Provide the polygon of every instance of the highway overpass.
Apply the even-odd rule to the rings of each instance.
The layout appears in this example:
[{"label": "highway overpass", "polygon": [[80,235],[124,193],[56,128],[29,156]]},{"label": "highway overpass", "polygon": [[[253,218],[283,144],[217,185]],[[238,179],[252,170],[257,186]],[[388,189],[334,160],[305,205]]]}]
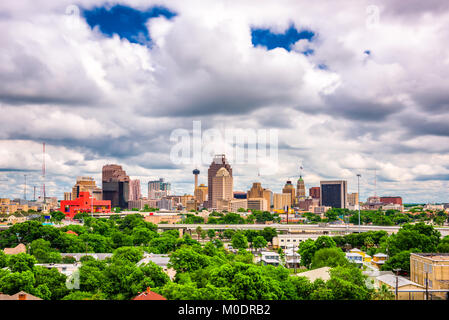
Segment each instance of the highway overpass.
[{"label": "highway overpass", "polygon": [[[181,229],[184,231],[194,231],[199,226],[204,230],[212,229],[217,230],[224,230],[228,229],[241,230],[261,230],[267,227],[275,228],[279,233],[279,231],[291,233],[311,233],[334,234],[339,234],[359,232],[375,231],[384,230],[390,234],[397,233],[401,226],[383,226],[363,225],[359,227],[358,225],[329,225],[307,224],[158,224],[158,229],[162,230],[173,229]],[[434,228],[439,231],[443,237],[449,234],[449,227]]]}]

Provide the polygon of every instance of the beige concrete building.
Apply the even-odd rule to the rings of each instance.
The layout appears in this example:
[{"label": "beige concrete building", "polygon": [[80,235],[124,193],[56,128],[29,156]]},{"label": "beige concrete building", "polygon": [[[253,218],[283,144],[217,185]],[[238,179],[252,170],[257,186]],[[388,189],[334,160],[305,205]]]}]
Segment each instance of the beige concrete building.
[{"label": "beige concrete building", "polygon": [[247,209],[253,210],[266,211],[268,210],[267,203],[266,199],[262,198],[253,198],[251,199],[247,199]]},{"label": "beige concrete building", "polygon": [[193,200],[194,200],[194,196],[190,195],[182,195],[184,196],[180,196],[180,203],[181,203],[183,207],[187,207],[187,202]]},{"label": "beige concrete building", "polygon": [[164,222],[165,223],[173,224],[177,223],[181,221],[181,216],[176,214],[164,214],[160,213],[162,214],[146,215],[144,218],[145,221],[157,224]]},{"label": "beige concrete building", "polygon": [[233,199],[233,178],[225,167],[223,167],[218,170],[216,174],[212,179],[213,193],[212,191],[211,207],[213,208],[217,208],[217,201],[220,200],[228,200],[228,201]]},{"label": "beige concrete building", "polygon": [[241,208],[247,210],[248,208],[248,206],[247,199],[234,199],[229,201],[229,210],[227,211],[234,212],[239,212],[237,211]]},{"label": "beige concrete building", "polygon": [[247,193],[247,199],[252,199],[263,198],[266,200],[267,206],[267,210],[271,209],[271,205],[272,191],[268,189],[262,188],[261,183],[259,182],[254,182],[252,187]]},{"label": "beige concrete building", "polygon": [[282,188],[282,193],[285,194],[287,193],[290,194],[290,199],[291,197],[290,203],[292,204],[289,206],[293,207],[296,203],[296,191],[294,186],[291,182],[290,180],[288,181],[287,181],[283,189]]},{"label": "beige concrete building", "polygon": [[95,200],[102,200],[102,190],[96,186],[96,182],[95,182],[94,178],[85,176],[78,176],[75,185],[72,187],[71,200],[76,200],[79,196],[80,192],[88,192],[92,195],[93,194]]},{"label": "beige concrete building", "polygon": [[200,184],[199,186],[195,188],[194,197],[195,195],[195,200],[200,204],[202,204],[207,201],[208,197],[208,187],[203,184]]},{"label": "beige concrete building", "polygon": [[[410,276],[411,280],[424,287],[428,284],[428,289],[432,289],[436,290],[441,289],[449,289],[449,253],[411,253],[410,258]],[[441,292],[436,292],[431,295],[445,299],[447,293]]]},{"label": "beige concrete building", "polygon": [[285,206],[291,207],[291,194],[289,193],[281,193],[283,194],[274,193],[273,196],[273,209],[276,210],[283,210]]},{"label": "beige concrete building", "polygon": [[[397,300],[424,300],[424,293],[419,291],[424,290],[422,286],[403,277],[390,274],[384,274],[376,278],[379,288],[384,283],[392,293],[396,295],[396,285],[398,289]],[[408,292],[400,292],[402,291],[410,291]],[[413,291],[417,291],[419,292],[411,292]]]},{"label": "beige concrete building", "polygon": [[198,202],[196,200],[192,199],[193,200],[187,200],[185,208],[186,208],[186,212],[187,211],[196,210],[194,211],[198,210]]},{"label": "beige concrete building", "polygon": [[359,197],[358,193],[349,193],[348,196],[348,205],[350,206],[354,206],[359,205]]}]

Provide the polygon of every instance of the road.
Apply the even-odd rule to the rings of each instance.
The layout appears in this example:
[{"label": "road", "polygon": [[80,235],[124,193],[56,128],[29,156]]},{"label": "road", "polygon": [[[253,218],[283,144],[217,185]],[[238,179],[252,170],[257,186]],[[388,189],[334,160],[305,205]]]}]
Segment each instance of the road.
[{"label": "road", "polygon": [[[219,230],[233,229],[238,230],[261,230],[267,227],[275,228],[278,231],[283,231],[291,233],[305,232],[320,233],[340,233],[349,232],[351,233],[361,231],[359,232],[376,231],[383,230],[388,232],[389,234],[398,232],[401,227],[399,226],[382,226],[364,225],[359,227],[358,225],[332,225],[322,226],[315,224],[239,224],[194,224],[158,224],[158,229],[164,230],[167,229],[175,229],[194,230],[199,226],[204,230],[212,229]],[[437,227],[436,230],[440,231],[442,237],[449,235],[449,227]]]}]

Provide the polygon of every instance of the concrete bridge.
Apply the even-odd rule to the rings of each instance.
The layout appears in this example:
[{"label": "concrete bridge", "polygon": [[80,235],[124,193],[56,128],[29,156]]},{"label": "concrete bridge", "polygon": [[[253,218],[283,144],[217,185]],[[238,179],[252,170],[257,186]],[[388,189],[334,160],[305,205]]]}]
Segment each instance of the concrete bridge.
[{"label": "concrete bridge", "polygon": [[[177,229],[183,232],[186,231],[195,231],[196,227],[200,227],[204,230],[214,229],[215,230],[224,230],[228,229],[241,230],[262,230],[267,227],[275,228],[278,232],[297,233],[334,234],[356,233],[361,232],[385,230],[388,234],[397,233],[401,226],[385,226],[361,225],[360,227],[357,225],[329,225],[307,224],[158,224],[158,229],[162,230],[173,229]],[[434,229],[439,231],[443,237],[449,235],[449,227],[439,227]]]}]

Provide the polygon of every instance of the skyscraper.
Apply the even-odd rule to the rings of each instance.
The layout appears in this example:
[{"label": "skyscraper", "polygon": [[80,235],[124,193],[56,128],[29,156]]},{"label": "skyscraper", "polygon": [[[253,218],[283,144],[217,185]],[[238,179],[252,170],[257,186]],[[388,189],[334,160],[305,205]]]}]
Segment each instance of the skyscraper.
[{"label": "skyscraper", "polygon": [[111,200],[111,207],[119,207],[125,210],[128,206],[129,194],[129,183],[130,179],[120,165],[113,164],[109,164],[104,166],[103,165],[102,176],[102,182],[103,200]]},{"label": "skyscraper", "polygon": [[306,195],[305,190],[305,186],[304,181],[302,177],[301,175],[297,182],[297,190],[296,194],[297,202],[298,202],[301,200],[305,199]]},{"label": "skyscraper", "polygon": [[158,179],[160,180],[150,181],[148,183],[148,199],[160,199],[166,196],[170,195],[171,184],[168,182],[164,182],[163,178]]},{"label": "skyscraper", "polygon": [[266,189],[262,187],[260,182],[254,182],[252,187],[247,193],[247,199],[251,199],[264,198],[266,201],[267,210],[271,209],[271,200],[272,194],[271,190]]},{"label": "skyscraper", "polygon": [[208,193],[208,187],[203,184],[200,184],[195,190],[195,194],[194,192],[195,197],[195,201],[196,200],[198,204],[202,204],[207,201]]},{"label": "skyscraper", "polygon": [[347,180],[342,180],[338,181],[320,181],[320,206],[327,206],[335,208],[347,208]]},{"label": "skyscraper", "polygon": [[310,188],[309,189],[309,196],[313,198],[314,199],[320,199],[320,187],[312,187]]},{"label": "skyscraper", "polygon": [[233,199],[233,178],[225,167],[219,169],[214,177],[212,177],[212,184],[211,184],[213,191],[211,201],[208,201],[211,206],[211,208],[216,209],[218,200],[224,200],[229,201]]},{"label": "skyscraper", "polygon": [[140,180],[138,179],[134,180],[130,180],[129,187],[129,201],[136,201],[140,199],[141,197],[141,189]]},{"label": "skyscraper", "polygon": [[288,180],[285,185],[283,189],[282,188],[282,193],[287,193],[291,195],[291,201],[290,199],[291,207],[293,207],[296,203],[295,199],[296,197],[296,191],[294,186],[290,180]]},{"label": "skyscraper", "polygon": [[93,177],[92,177],[81,176],[77,177],[76,183],[72,188],[71,199],[66,199],[69,200],[74,200],[80,197],[80,192],[88,192],[92,195],[93,193],[94,199],[99,200],[103,199],[102,198],[102,190],[96,186],[96,183]]},{"label": "skyscraper", "polygon": [[212,207],[214,188],[212,184],[212,180],[216,175],[219,169],[224,168],[226,169],[229,174],[230,177],[232,177],[232,169],[230,165],[227,161],[224,154],[220,154],[222,155],[216,155],[213,160],[208,170],[208,199],[206,207],[208,208],[212,208]]}]

